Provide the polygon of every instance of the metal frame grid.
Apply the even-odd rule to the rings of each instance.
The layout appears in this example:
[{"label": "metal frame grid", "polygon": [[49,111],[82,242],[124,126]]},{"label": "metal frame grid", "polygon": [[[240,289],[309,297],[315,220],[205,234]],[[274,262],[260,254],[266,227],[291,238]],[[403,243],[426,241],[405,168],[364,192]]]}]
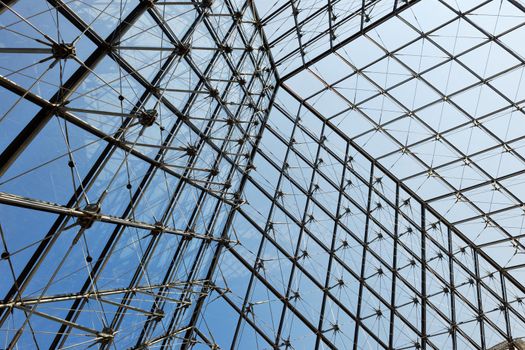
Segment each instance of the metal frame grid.
[{"label": "metal frame grid", "polygon": [[[520,37],[525,24],[524,5],[517,1],[468,1],[406,1],[384,16],[372,16],[349,35],[333,39],[326,16],[331,2],[277,2],[263,19],[274,23],[264,27],[281,77],[280,90],[245,193],[248,203],[232,227],[242,244],[225,255],[218,294],[240,314],[235,331],[224,343],[238,347],[392,349],[486,349],[504,344],[511,349],[524,335],[523,282],[523,199],[521,192],[524,165],[520,149],[523,135],[518,125],[524,116],[522,75],[524,58]],[[249,278],[230,273],[244,266],[252,271]],[[367,17],[364,5],[356,18]],[[213,319],[215,307],[202,320]],[[306,20],[298,21],[298,15],[308,13]],[[293,15],[278,17],[288,10]]]},{"label": "metal frame grid", "polygon": [[36,348],[327,349],[483,349],[519,346],[525,333],[523,221],[521,131],[525,53],[519,39],[525,28],[525,6],[520,0],[394,0],[110,1],[48,0],[34,3],[2,0],[0,14],[2,110],[0,120],[0,230],[3,246],[0,274],[8,283],[1,283],[0,328],[5,349]]},{"label": "metal frame grid", "polygon": [[366,29],[370,29],[389,19],[394,14],[402,11],[418,1],[392,0],[354,0],[350,1],[336,0],[303,0],[299,1],[287,0],[268,1],[260,0],[254,0],[261,15],[261,22],[263,23],[277,68],[281,75],[285,76],[302,69],[306,64],[320,55],[326,55],[332,53],[335,49],[355,36],[359,36]]},{"label": "metal frame grid", "polygon": [[[201,298],[208,293],[214,258],[229,241],[226,227],[241,202],[240,196],[276,85],[270,59],[253,7],[248,2],[107,2],[51,1],[32,4],[25,1],[2,2],[2,70],[3,104],[2,122],[8,132],[0,159],[2,179],[2,293],[0,317],[5,348],[120,348],[173,347],[183,345],[186,333],[192,330]],[[32,110],[38,111],[24,124],[18,122],[19,114],[30,115]]]}]

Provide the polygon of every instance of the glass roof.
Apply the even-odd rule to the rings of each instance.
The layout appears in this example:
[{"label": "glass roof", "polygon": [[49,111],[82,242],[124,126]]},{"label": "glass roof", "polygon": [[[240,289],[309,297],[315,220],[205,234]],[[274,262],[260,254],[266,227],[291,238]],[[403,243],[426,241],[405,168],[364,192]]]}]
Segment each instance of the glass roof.
[{"label": "glass roof", "polygon": [[115,348],[180,347],[209,287],[214,256],[229,240],[223,233],[233,209],[239,204],[244,174],[250,167],[251,157],[276,85],[268,54],[250,4],[246,1],[193,3],[189,1],[155,3],[151,1],[2,1],[0,36],[1,133],[0,184],[2,255],[0,266],[2,304],[0,310],[2,349],[111,347]]},{"label": "glass roof", "polygon": [[260,0],[254,0],[270,47],[279,73],[284,76],[292,71],[299,69],[302,65],[320,55],[325,55],[331,52],[338,46],[343,44],[351,38],[359,35],[362,30],[375,26],[389,17],[391,13],[396,13],[404,9],[407,1],[391,0],[287,0],[270,1]]},{"label": "glass roof", "polygon": [[525,96],[525,2],[521,0],[95,0],[2,0],[0,10],[0,348],[13,349],[169,349],[493,349],[499,344],[517,347],[525,336],[525,235],[524,144]]},{"label": "glass roof", "polygon": [[481,1],[463,2],[430,0],[419,2],[322,59],[285,81],[284,87],[347,136],[386,168],[447,220],[490,254],[518,280],[524,279],[521,236],[524,198],[520,190],[525,166],[521,125],[524,120],[525,85],[523,81],[525,53],[521,44],[525,28],[525,14],[519,2],[507,1]]}]

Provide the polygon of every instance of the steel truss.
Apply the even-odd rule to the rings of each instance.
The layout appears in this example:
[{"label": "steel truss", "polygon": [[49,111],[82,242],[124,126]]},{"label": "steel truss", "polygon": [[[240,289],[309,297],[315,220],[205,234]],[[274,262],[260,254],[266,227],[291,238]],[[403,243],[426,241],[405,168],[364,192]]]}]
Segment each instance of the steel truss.
[{"label": "steel truss", "polygon": [[[0,158],[0,233],[2,237],[0,323],[2,348],[201,349],[487,349],[520,347],[525,334],[523,222],[519,222],[525,204],[518,189],[525,162],[519,148],[524,133],[511,133],[511,117],[505,135],[488,122],[524,114],[521,84],[525,59],[512,35],[525,29],[525,6],[518,0],[481,0],[468,5],[447,0],[311,0],[93,1],[42,0],[39,4],[4,0],[0,2],[0,84],[5,105],[0,108],[1,151]],[[521,165],[507,170],[485,164],[482,159],[502,150]],[[491,142],[470,135],[466,144],[453,136],[466,130],[477,130]],[[443,121],[443,108],[452,108],[462,115],[462,122]],[[518,83],[514,90],[505,89],[498,79],[511,76]],[[492,49],[506,59],[491,66]],[[464,74],[454,86],[453,66]],[[467,168],[455,177],[446,173],[459,166]],[[484,66],[465,58],[477,53]],[[410,158],[409,167],[396,164],[403,157]],[[479,94],[466,100],[465,95],[478,88]],[[452,150],[446,155],[437,142]],[[446,85],[437,78],[448,73]],[[428,115],[440,118],[437,127]]]}]

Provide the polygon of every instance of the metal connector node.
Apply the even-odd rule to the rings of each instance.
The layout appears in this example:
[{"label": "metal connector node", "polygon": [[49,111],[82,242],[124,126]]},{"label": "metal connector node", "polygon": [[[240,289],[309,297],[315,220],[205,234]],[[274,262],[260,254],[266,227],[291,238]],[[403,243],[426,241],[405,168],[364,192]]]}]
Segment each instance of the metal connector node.
[{"label": "metal connector node", "polygon": [[151,110],[147,110],[143,111],[138,115],[140,124],[146,127],[152,126],[155,122],[158,115],[158,111],[154,109],[149,109]]},{"label": "metal connector node", "polygon": [[56,43],[52,45],[52,52],[53,58],[58,59],[66,59],[71,58],[76,56],[76,50],[75,46],[71,43]]},{"label": "metal connector node", "polygon": [[89,229],[93,224],[96,220],[101,209],[99,203],[93,203],[86,205],[86,206],[83,211],[84,211],[84,216],[79,217],[77,221],[78,225],[84,229]]}]

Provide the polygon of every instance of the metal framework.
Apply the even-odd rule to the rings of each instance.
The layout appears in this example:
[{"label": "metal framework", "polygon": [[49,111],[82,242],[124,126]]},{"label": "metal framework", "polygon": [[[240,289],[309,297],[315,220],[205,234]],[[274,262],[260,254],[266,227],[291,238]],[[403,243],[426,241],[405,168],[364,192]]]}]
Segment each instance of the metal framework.
[{"label": "metal framework", "polygon": [[176,1],[146,0],[0,0],[0,330],[0,349],[157,349],[521,349],[525,335],[525,292],[524,199],[525,81],[525,3],[520,0],[191,0]]}]

